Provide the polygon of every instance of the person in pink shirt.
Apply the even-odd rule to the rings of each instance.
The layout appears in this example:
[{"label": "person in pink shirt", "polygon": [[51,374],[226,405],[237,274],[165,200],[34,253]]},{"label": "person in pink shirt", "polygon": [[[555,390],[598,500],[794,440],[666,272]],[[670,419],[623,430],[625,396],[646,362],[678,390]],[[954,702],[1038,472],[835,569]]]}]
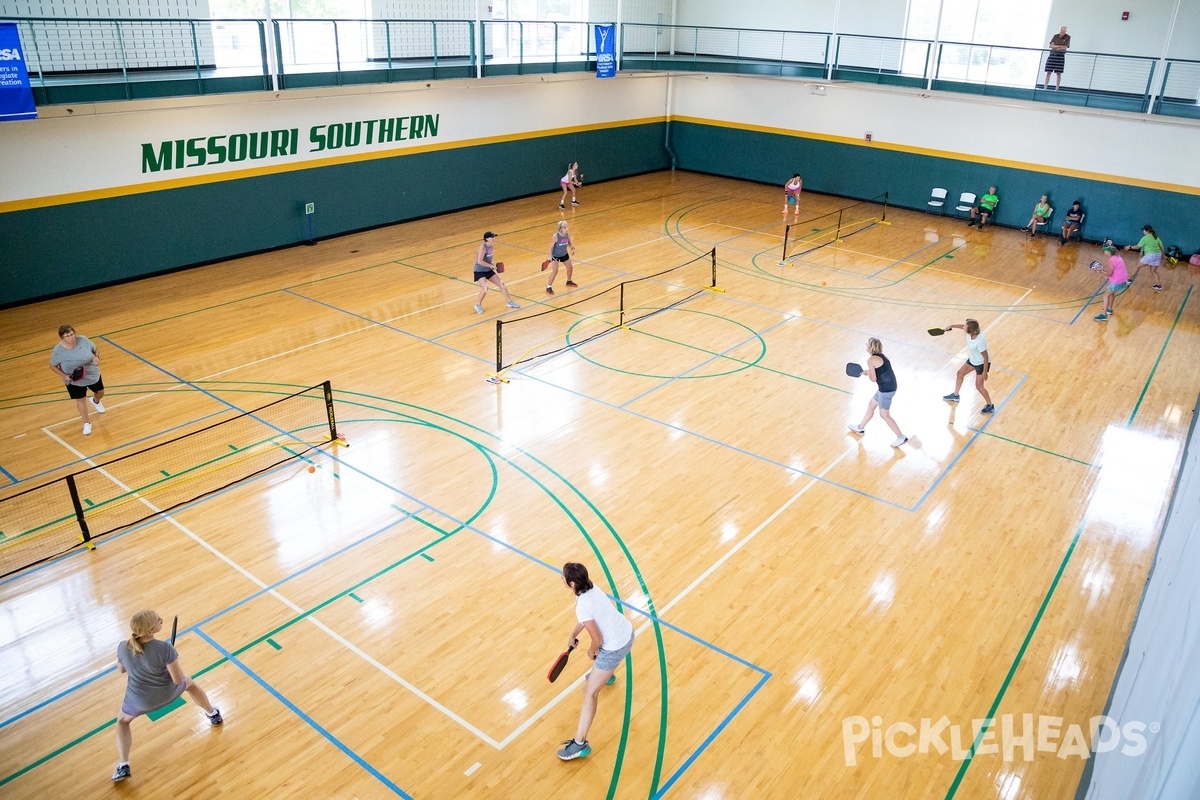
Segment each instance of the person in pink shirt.
[{"label": "person in pink shirt", "polygon": [[1116,252],[1115,247],[1105,246],[1102,251],[1108,255],[1109,266],[1104,270],[1108,283],[1108,288],[1104,297],[1103,308],[1102,312],[1093,318],[1097,321],[1106,322],[1114,313],[1113,306],[1116,293],[1128,286],[1128,270],[1123,260]]}]

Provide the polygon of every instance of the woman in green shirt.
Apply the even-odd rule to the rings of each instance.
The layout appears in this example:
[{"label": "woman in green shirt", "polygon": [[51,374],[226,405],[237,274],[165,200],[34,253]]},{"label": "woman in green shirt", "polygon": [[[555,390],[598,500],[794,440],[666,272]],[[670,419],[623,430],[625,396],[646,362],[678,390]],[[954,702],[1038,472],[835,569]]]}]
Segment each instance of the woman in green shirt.
[{"label": "woman in green shirt", "polygon": [[1048,195],[1042,195],[1040,201],[1036,204],[1030,221],[1026,227],[1021,230],[1028,230],[1031,239],[1035,236],[1038,224],[1045,224],[1048,220],[1052,212],[1051,208],[1048,204]]},{"label": "woman in green shirt", "polygon": [[1159,274],[1164,246],[1162,242],[1151,225],[1147,224],[1142,227],[1143,236],[1137,245],[1125,246],[1124,251],[1137,250],[1141,252],[1142,256],[1134,273],[1130,280],[1130,284],[1136,278],[1143,266],[1149,267],[1154,278],[1155,282],[1153,286],[1154,291],[1161,291],[1163,288]]}]

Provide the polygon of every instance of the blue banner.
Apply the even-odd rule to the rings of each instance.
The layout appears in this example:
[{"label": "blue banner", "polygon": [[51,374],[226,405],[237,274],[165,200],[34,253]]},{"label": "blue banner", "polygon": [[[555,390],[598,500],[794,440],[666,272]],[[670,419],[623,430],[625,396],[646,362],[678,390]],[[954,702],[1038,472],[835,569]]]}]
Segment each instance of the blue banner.
[{"label": "blue banner", "polygon": [[35,119],[37,115],[16,23],[0,23],[0,121]]},{"label": "blue banner", "polygon": [[596,65],[596,74],[598,78],[608,78],[615,77],[617,70],[615,51],[615,25],[595,25]]}]

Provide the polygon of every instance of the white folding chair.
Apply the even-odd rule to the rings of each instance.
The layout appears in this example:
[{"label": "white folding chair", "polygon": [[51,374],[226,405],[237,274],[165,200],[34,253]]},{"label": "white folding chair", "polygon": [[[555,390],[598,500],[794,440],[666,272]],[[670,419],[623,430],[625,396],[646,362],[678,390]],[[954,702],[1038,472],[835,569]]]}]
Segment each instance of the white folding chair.
[{"label": "white folding chair", "polygon": [[932,188],[931,197],[927,204],[932,208],[936,208],[939,214],[944,213],[944,208],[948,194],[948,190],[944,188]]},{"label": "white folding chair", "polygon": [[1038,228],[1045,227],[1049,230],[1050,223],[1053,217],[1054,208],[1050,207],[1047,214],[1042,222],[1036,222],[1033,230],[1030,231],[1030,238],[1032,238],[1036,235]]},{"label": "white folding chair", "polygon": [[961,212],[968,214],[975,206],[976,200],[977,198],[975,194],[967,192],[962,192],[960,196],[958,203],[955,210]]}]

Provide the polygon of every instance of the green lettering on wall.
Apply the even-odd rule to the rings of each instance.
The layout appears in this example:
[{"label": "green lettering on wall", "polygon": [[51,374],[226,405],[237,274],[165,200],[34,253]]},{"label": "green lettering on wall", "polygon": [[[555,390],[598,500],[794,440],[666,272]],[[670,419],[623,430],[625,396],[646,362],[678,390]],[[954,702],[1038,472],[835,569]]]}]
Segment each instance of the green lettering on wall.
[{"label": "green lettering on wall", "polygon": [[147,143],[142,143],[142,172],[158,172],[164,169],[170,170],[172,168],[173,144],[170,140],[160,143],[159,152],[155,152],[154,145]]}]

